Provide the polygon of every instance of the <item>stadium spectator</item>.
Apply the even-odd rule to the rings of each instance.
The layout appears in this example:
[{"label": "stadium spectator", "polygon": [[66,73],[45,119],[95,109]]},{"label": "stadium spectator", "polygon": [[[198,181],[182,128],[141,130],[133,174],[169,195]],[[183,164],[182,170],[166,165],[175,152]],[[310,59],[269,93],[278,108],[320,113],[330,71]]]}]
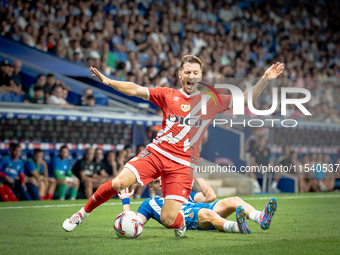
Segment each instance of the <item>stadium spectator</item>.
[{"label": "stadium spectator", "polygon": [[0,92],[12,92],[9,88],[10,84],[9,69],[8,71],[9,65],[9,64],[8,60],[5,60],[1,62],[0,67]]},{"label": "stadium spectator", "polygon": [[54,74],[51,73],[47,75],[46,83],[43,87],[44,89],[44,93],[46,100],[47,100],[52,93],[54,87],[58,85],[69,90],[71,89],[67,86],[66,86],[64,82],[56,80]]},{"label": "stadium spectator", "polygon": [[108,180],[112,178],[108,175],[108,174],[106,170],[106,166],[103,160],[103,150],[99,147],[95,149],[94,160],[93,159],[95,166],[95,171],[102,177],[107,177],[106,179]]},{"label": "stadium spectator", "polygon": [[23,78],[21,72],[22,63],[18,60],[15,60],[13,64],[13,73],[10,77],[10,86],[15,94],[20,95],[22,95],[26,93],[22,90]]},{"label": "stadium spectator", "polygon": [[91,107],[95,106],[95,97],[92,95],[88,95],[86,98],[85,102],[86,102],[85,106],[90,107]]},{"label": "stadium spectator", "polygon": [[124,150],[120,150],[118,151],[117,151],[116,155],[117,169],[117,173],[118,173],[122,170],[124,165],[125,165],[126,161],[126,156],[127,152]]},{"label": "stadium spectator", "polygon": [[70,192],[69,199],[74,200],[76,199],[79,187],[79,179],[75,176],[73,174],[71,170],[68,158],[69,154],[69,150],[67,146],[62,146],[59,151],[59,156],[53,157],[48,166],[49,173],[49,177],[53,177],[57,179],[57,184],[58,200],[64,200],[66,195],[66,191],[70,188]]},{"label": "stadium spectator", "polygon": [[67,99],[69,90],[67,88],[63,87],[63,93],[62,97],[66,102]]},{"label": "stadium spectator", "polygon": [[46,79],[46,83],[43,87],[44,89],[44,94],[46,99],[48,99],[51,94],[52,94],[52,90],[55,85],[57,85],[57,81],[56,83],[55,77],[52,73],[48,74]]},{"label": "stadium spectator", "polygon": [[77,104],[78,105],[80,105],[85,106],[86,104],[86,100],[87,96],[92,95],[93,95],[93,91],[89,88],[87,88],[83,90],[83,94],[82,96],[79,100]]},{"label": "stadium spectator", "polygon": [[103,161],[105,165],[105,169],[109,176],[113,177],[117,176],[118,172],[117,168],[116,155],[113,151],[108,151],[105,155]]},{"label": "stadium spectator", "polygon": [[25,98],[24,103],[40,104],[44,104],[44,100],[42,99],[40,99],[44,97],[44,95],[43,88],[40,86],[36,86],[33,88],[34,92],[34,96],[33,98],[29,97],[29,92],[27,92],[26,96],[26,100]]},{"label": "stadium spectator", "polygon": [[[265,136],[261,135],[256,143],[257,145],[253,151],[251,151],[251,157],[250,162],[251,166],[255,166],[260,167],[260,165],[265,166],[269,166],[269,165],[273,166],[273,163],[270,150],[267,146],[266,144],[266,140]],[[258,182],[255,172],[250,172],[249,174],[250,176],[253,180],[253,192],[255,193],[259,193],[261,192],[261,188],[259,183]]]},{"label": "stadium spectator", "polygon": [[24,165],[24,170],[27,177],[27,181],[26,183],[28,192],[34,200],[51,200],[53,197],[57,183],[55,178],[48,176],[48,168],[46,163],[43,159],[44,152],[40,149],[34,149],[33,157],[27,160]]},{"label": "stadium spectator", "polygon": [[99,172],[96,171],[96,169],[94,161],[94,150],[90,148],[87,148],[85,152],[84,157],[75,164],[72,169],[73,174],[81,181],[80,184],[80,190],[84,191],[86,198],[89,199],[92,195],[94,191],[94,189],[97,189],[106,179],[105,180],[101,177]]},{"label": "stadium spectator", "polygon": [[[306,155],[302,155],[301,160],[300,159],[301,164],[298,169],[299,169],[298,173],[299,179],[299,193],[303,193],[311,191],[316,191],[316,192],[320,191],[319,187],[318,186],[317,180],[313,178],[313,174],[311,170],[310,171],[311,166],[309,158],[309,156],[305,154]],[[301,173],[300,171],[301,168]]]},{"label": "stadium spectator", "polygon": [[126,151],[124,162],[125,162],[129,161],[132,157],[132,150],[131,146],[127,145],[124,147],[125,153]]},{"label": "stadium spectator", "polygon": [[[42,74],[41,74],[37,76],[37,80],[36,83],[31,85],[27,93],[28,93],[27,96],[31,98],[34,98],[34,88],[35,86],[44,87],[45,84],[46,84],[46,76]],[[45,99],[44,94],[44,88],[43,89],[43,94],[41,98],[38,99],[44,100]]]},{"label": "stadium spectator", "polygon": [[334,189],[335,185],[335,176],[334,169],[331,169],[335,167],[334,166],[333,162],[330,159],[329,154],[323,154],[323,159],[322,170],[324,173],[324,178],[320,180],[319,181],[319,186],[321,191],[331,191]]},{"label": "stadium spectator", "polygon": [[21,155],[22,150],[19,144],[15,143],[11,143],[9,150],[9,156],[5,156],[0,159],[0,194],[2,201],[8,202],[11,201],[18,201],[18,194],[22,200],[33,200],[27,191],[27,189],[23,165],[22,161],[19,159]]},{"label": "stadium spectator", "polygon": [[71,105],[63,98],[63,90],[64,90],[63,86],[59,85],[55,85],[53,88],[52,93],[52,95],[47,98],[46,103],[49,104],[63,106],[67,106]]}]

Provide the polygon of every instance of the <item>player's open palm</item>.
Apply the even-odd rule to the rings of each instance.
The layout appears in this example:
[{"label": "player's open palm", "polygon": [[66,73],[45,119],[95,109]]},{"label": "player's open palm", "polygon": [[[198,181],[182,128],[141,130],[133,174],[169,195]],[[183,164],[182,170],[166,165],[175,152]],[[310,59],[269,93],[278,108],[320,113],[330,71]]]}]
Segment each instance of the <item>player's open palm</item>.
[{"label": "player's open palm", "polygon": [[134,189],[130,192],[129,193],[129,188],[124,188],[126,189],[121,190],[119,194],[118,195],[120,199],[129,198],[131,198],[132,197],[134,193]]},{"label": "player's open palm", "polygon": [[95,75],[99,80],[105,84],[106,84],[106,83],[108,80],[108,78],[98,71],[95,67],[91,67],[90,70],[93,74],[92,73],[93,78]]},{"label": "player's open palm", "polygon": [[276,78],[283,72],[284,68],[284,64],[279,62],[276,62],[278,63],[272,65],[272,66],[267,69],[264,75],[265,78],[269,81],[270,81]]}]

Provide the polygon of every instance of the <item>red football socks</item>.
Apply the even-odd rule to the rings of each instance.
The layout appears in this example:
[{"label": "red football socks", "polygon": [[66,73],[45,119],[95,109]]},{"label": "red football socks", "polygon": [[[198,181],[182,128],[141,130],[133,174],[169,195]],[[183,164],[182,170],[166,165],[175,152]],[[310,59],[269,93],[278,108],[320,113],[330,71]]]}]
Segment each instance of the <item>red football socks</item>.
[{"label": "red football socks", "polygon": [[84,207],[84,210],[88,213],[92,212],[95,208],[112,198],[112,196],[118,193],[112,186],[112,180],[110,180],[99,187],[97,190],[88,201]]},{"label": "red football socks", "polygon": [[178,213],[178,214],[174,223],[174,224],[167,228],[178,228],[182,226],[184,219],[182,214],[180,213]]},{"label": "red football socks", "polygon": [[0,187],[0,195],[2,200],[6,202],[14,201],[18,201],[17,197],[15,195],[11,189],[8,185],[2,185],[4,186]]},{"label": "red football socks", "polygon": [[47,194],[44,199],[47,200],[52,200],[53,196],[53,194]]}]

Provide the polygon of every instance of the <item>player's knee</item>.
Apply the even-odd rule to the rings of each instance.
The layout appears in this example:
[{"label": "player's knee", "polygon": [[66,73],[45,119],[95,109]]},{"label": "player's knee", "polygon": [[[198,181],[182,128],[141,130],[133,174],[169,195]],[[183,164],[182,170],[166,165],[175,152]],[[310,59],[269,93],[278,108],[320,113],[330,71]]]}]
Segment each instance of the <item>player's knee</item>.
[{"label": "player's knee", "polygon": [[67,180],[65,179],[59,179],[58,182],[60,184],[66,184],[67,182]]},{"label": "player's knee", "polygon": [[203,222],[209,221],[216,216],[216,213],[214,211],[207,209],[201,209],[199,212],[199,220]]},{"label": "player's knee", "polygon": [[118,178],[114,178],[112,181],[112,186],[115,190],[119,192],[120,191],[126,188],[127,187],[124,183],[122,179]]},{"label": "player's knee", "polygon": [[74,185],[77,189],[79,186],[79,179],[77,178],[78,179],[74,179],[73,182]]},{"label": "player's knee", "polygon": [[173,225],[175,223],[176,217],[171,217],[170,215],[166,214],[161,214],[160,218],[162,223],[165,227],[169,227]]},{"label": "player's knee", "polygon": [[230,198],[229,199],[229,203],[235,206],[236,207],[240,205],[240,202],[244,201],[240,198],[238,197],[232,197]]},{"label": "player's knee", "polygon": [[54,178],[49,178],[48,182],[50,182],[52,184],[56,184],[57,182],[58,181]]}]

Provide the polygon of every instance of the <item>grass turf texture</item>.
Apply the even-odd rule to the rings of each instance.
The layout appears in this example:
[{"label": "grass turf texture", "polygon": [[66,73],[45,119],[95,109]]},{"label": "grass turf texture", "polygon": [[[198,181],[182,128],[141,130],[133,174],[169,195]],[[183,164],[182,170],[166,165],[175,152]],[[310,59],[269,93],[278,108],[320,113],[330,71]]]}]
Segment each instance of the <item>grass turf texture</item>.
[{"label": "grass turf texture", "polygon": [[[0,203],[0,254],[140,254],[262,254],[339,254],[340,248],[339,240],[340,236],[340,224],[339,220],[340,202],[340,194],[334,193],[312,193],[303,195],[281,194],[275,196],[278,202],[278,209],[273,219],[270,229],[265,231],[256,224],[248,220],[252,235],[231,234],[214,231],[187,231],[184,238],[175,238],[172,230],[164,228],[152,219],[146,224],[140,237],[134,240],[119,239],[114,232],[113,223],[115,218],[122,210],[120,200],[111,200],[107,203],[117,203],[117,205],[111,205],[101,206],[92,212],[88,218],[72,232],[65,232],[61,226],[63,221],[82,207],[86,200],[68,201],[46,201],[7,203]],[[244,196],[243,199],[259,210],[263,209],[270,196]],[[132,210],[136,211],[139,205],[131,204]],[[235,221],[235,213],[227,219]],[[40,207],[49,205],[55,206],[61,205],[64,207]],[[135,202],[144,200],[132,200]]]}]

